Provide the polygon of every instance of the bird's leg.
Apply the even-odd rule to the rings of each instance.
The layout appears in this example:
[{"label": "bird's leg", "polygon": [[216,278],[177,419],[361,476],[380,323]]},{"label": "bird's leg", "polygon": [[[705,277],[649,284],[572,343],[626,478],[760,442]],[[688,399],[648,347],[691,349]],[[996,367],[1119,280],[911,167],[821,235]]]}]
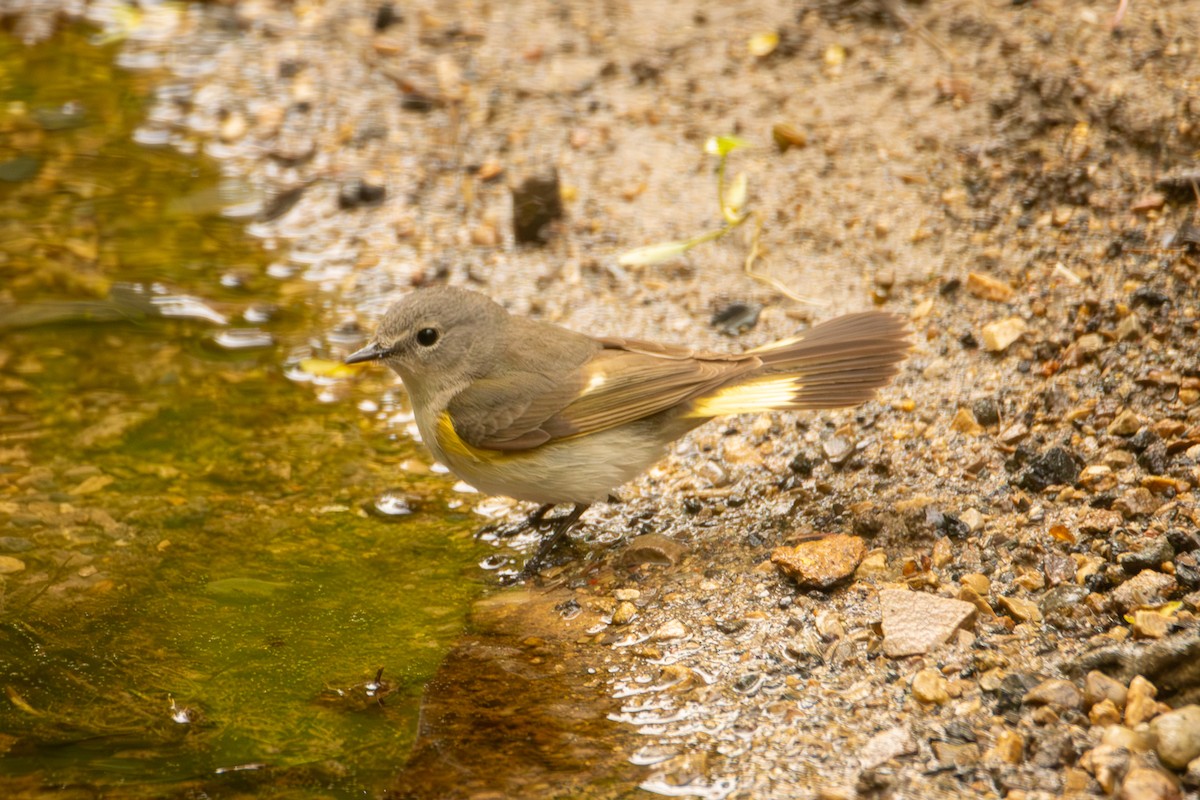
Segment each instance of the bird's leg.
[{"label": "bird's leg", "polygon": [[546,503],[530,514],[527,520],[529,527],[540,530],[541,529],[551,527],[554,523],[553,519],[547,520],[546,515],[555,508],[556,504],[552,503]]},{"label": "bird's leg", "polygon": [[539,571],[544,561],[561,541],[589,507],[590,504],[576,503],[571,513],[549,520],[552,524],[551,532],[542,540],[533,556],[526,563],[518,576],[522,579],[530,577]]},{"label": "bird's leg", "polygon": [[548,503],[541,506],[524,519],[519,522],[508,524],[490,524],[485,526],[476,533],[476,537],[493,533],[499,538],[508,538],[522,533],[528,530],[542,530],[554,524],[554,519],[546,519],[546,515],[554,508],[556,504]]}]

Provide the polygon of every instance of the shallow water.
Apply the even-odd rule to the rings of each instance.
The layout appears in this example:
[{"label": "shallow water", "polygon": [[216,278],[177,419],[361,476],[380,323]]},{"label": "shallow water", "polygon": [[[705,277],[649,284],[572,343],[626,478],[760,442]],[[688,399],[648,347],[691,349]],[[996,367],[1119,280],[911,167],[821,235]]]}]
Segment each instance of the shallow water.
[{"label": "shallow water", "polygon": [[[414,741],[419,693],[463,627],[467,606],[483,589],[471,520],[449,489],[451,481],[400,467],[421,456],[405,437],[390,434],[358,406],[379,400],[393,382],[376,372],[359,381],[336,367],[320,333],[319,296],[301,280],[268,277],[270,257],[220,212],[241,191],[202,160],[133,143],[154,76],[114,68],[112,46],[93,46],[86,31],[71,30],[30,49],[0,33],[0,332],[0,689],[0,794],[34,797],[63,786],[146,798],[187,793],[349,797],[383,789]],[[365,510],[390,491],[390,517]]]}]

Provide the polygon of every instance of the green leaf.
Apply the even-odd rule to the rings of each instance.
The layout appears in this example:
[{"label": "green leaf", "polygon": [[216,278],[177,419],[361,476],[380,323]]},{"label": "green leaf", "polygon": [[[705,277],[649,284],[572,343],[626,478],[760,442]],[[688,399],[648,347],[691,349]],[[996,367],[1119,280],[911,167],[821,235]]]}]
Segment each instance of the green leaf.
[{"label": "green leaf", "polygon": [[709,138],[706,142],[704,148],[706,153],[724,158],[731,152],[736,149],[749,146],[750,142],[740,137],[732,136],[715,136]]}]

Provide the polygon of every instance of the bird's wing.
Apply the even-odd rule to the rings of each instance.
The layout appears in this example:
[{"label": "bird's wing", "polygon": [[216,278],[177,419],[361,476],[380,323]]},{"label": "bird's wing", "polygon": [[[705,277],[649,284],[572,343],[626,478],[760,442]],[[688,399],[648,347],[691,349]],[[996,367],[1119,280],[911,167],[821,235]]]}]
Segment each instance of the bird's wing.
[{"label": "bird's wing", "polygon": [[504,374],[479,379],[452,399],[448,407],[457,434],[473,447],[498,450],[521,450],[539,446],[547,441],[592,433],[654,415],[712,390],[737,375],[753,370],[762,364],[756,357],[697,355],[686,349],[627,339],[600,339],[602,347],[580,366],[557,376],[515,369],[503,370]]}]

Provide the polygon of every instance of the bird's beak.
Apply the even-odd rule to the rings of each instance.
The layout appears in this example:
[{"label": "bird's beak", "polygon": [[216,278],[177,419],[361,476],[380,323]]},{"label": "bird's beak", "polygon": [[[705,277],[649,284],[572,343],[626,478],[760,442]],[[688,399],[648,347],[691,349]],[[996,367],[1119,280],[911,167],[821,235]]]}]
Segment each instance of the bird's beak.
[{"label": "bird's beak", "polygon": [[374,341],[348,356],[344,359],[344,363],[349,364],[354,364],[379,360],[387,355],[387,350]]}]

